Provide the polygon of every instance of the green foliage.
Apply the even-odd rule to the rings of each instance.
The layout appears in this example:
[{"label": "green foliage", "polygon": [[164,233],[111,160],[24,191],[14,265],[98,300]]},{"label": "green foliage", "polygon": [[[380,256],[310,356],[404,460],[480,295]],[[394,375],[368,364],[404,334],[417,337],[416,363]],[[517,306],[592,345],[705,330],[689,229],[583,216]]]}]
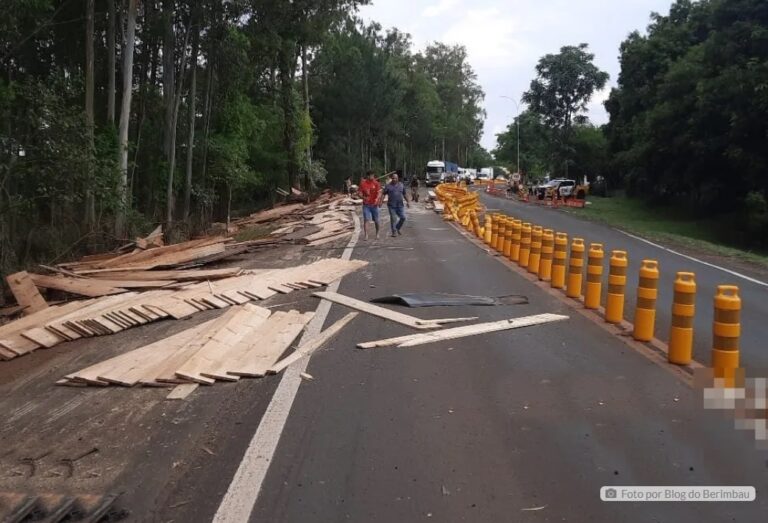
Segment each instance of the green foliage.
[{"label": "green foliage", "polygon": [[328,170],[330,183],[338,187],[347,176],[359,177],[366,169],[385,170],[403,169],[407,175],[422,172],[427,161],[440,158],[444,147],[446,160],[468,165],[477,150],[483,114],[480,104],[482,93],[467,62],[465,48],[436,44],[428,47],[423,54],[412,54],[410,36],[394,29],[383,33],[377,24],[367,26],[350,18],[329,37],[312,62],[310,90],[313,94],[314,120],[317,126],[316,156],[323,161]]},{"label": "green foliage", "polygon": [[598,69],[593,63],[594,54],[588,52],[588,45],[583,43],[576,46],[563,46],[558,54],[548,54],[541,58],[536,67],[536,78],[531,82],[529,90],[523,94],[523,101],[529,105],[528,111],[537,114],[548,131],[551,151],[554,156],[551,166],[554,170],[559,170],[560,166],[565,166],[565,175],[575,158],[575,145],[572,141],[574,126],[587,124],[587,119],[584,113],[594,92],[603,88],[609,78],[608,74]]},{"label": "green foliage", "polygon": [[[731,213],[740,209],[742,202],[753,201],[768,194],[768,150],[765,146],[768,125],[768,4],[761,0],[678,0],[672,4],[668,15],[654,15],[645,36],[633,32],[621,46],[621,73],[606,105],[611,117],[607,132],[616,182],[625,183],[629,192],[649,199],[677,202],[699,213]],[[748,219],[748,226],[761,221],[758,214]]]}]

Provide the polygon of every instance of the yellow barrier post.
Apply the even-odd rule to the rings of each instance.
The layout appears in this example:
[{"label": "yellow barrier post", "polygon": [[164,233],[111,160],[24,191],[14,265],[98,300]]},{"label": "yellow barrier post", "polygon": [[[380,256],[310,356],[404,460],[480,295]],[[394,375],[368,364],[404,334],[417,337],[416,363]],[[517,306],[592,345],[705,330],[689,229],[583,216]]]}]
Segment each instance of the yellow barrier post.
[{"label": "yellow barrier post", "polygon": [[508,216],[506,224],[504,244],[503,245],[502,254],[505,258],[509,259],[511,254],[513,229],[514,219]]},{"label": "yellow barrier post", "polygon": [[489,245],[491,244],[492,236],[493,218],[489,213],[485,213],[485,218],[484,237],[483,239],[486,244]]},{"label": "yellow barrier post", "polygon": [[682,365],[688,365],[692,362],[693,341],[693,324],[695,312],[695,305],[696,289],[695,274],[691,272],[677,272],[674,284],[674,294],[672,308],[671,325],[668,349],[668,362]]},{"label": "yellow barrier post", "polygon": [[506,235],[507,219],[506,215],[501,215],[499,221],[499,225],[497,241],[495,247],[498,252],[503,252],[503,246]]},{"label": "yellow barrier post", "polygon": [[491,241],[490,245],[492,249],[496,249],[498,242],[498,233],[501,215],[498,213],[494,213],[493,215],[492,230]]},{"label": "yellow barrier post", "polygon": [[529,257],[529,261],[527,267],[528,272],[538,275],[538,272],[540,264],[542,243],[543,227],[537,225],[532,228],[531,241],[531,249]]},{"label": "yellow barrier post", "polygon": [[609,267],[608,288],[606,297],[605,316],[605,321],[609,323],[618,324],[623,320],[623,315],[625,299],[626,275],[628,263],[627,255],[626,251],[620,250],[613,250],[609,263]]},{"label": "yellow barrier post", "polygon": [[554,249],[554,233],[552,229],[544,229],[542,236],[541,258],[540,262],[538,275],[540,280],[545,281],[550,281],[552,274],[552,265]]},{"label": "yellow barrier post", "polygon": [[578,299],[581,295],[583,279],[584,251],[585,251],[584,241],[581,237],[572,239],[566,292],[567,297]]},{"label": "yellow barrier post", "polygon": [[657,260],[649,260],[647,259],[642,261],[637,292],[637,298],[634,322],[633,338],[639,341],[649,341],[653,338],[655,325],[656,303],[658,292],[658,281],[659,277],[658,264]]},{"label": "yellow barrier post", "polygon": [[740,333],[740,321],[741,301],[738,287],[731,285],[718,285],[714,301],[713,345],[712,354],[712,365],[715,378],[724,378],[726,386],[731,387],[735,385],[736,371],[739,367]]},{"label": "yellow barrier post", "polygon": [[551,284],[551,288],[561,289],[565,288],[566,276],[566,269],[567,249],[568,237],[567,233],[557,232],[555,236],[555,243],[553,257]]},{"label": "yellow barrier post", "polygon": [[512,228],[512,243],[510,251],[510,255],[509,259],[516,262],[519,260],[520,252],[521,239],[522,229],[522,221],[514,218]]},{"label": "yellow barrier post", "polygon": [[521,240],[518,263],[521,267],[526,268],[529,262],[531,243],[531,237],[532,231],[531,224],[526,222],[522,224],[521,233]]},{"label": "yellow barrier post", "polygon": [[585,308],[590,309],[598,309],[600,305],[602,290],[603,263],[604,257],[603,247],[601,243],[591,243],[588,253],[587,278],[584,299]]}]

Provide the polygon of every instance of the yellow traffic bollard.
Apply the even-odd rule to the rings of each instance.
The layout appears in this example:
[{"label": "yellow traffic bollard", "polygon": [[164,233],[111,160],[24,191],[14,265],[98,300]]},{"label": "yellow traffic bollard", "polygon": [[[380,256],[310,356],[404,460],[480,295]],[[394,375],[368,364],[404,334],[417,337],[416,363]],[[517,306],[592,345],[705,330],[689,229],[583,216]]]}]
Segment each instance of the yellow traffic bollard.
[{"label": "yellow traffic bollard", "polygon": [[531,242],[531,237],[532,231],[531,224],[526,222],[522,224],[521,233],[521,239],[518,263],[523,268],[527,267],[529,262]]},{"label": "yellow traffic bollard", "polygon": [[510,251],[510,255],[509,259],[516,262],[519,260],[521,240],[522,228],[522,221],[515,219],[512,226],[512,243]]},{"label": "yellow traffic bollard", "polygon": [[557,232],[555,237],[552,268],[551,283],[551,288],[561,289],[565,288],[566,276],[566,270],[567,248],[568,237],[567,233]]},{"label": "yellow traffic bollard", "polygon": [[591,243],[588,253],[587,278],[584,299],[585,308],[590,309],[598,309],[601,301],[602,287],[603,264],[604,256],[602,243]]},{"label": "yellow traffic bollard", "polygon": [[535,226],[532,228],[531,241],[531,249],[529,257],[529,261],[527,267],[528,271],[534,274],[538,275],[538,272],[540,264],[542,243],[543,227],[541,226]]},{"label": "yellow traffic bollard", "polygon": [[509,259],[511,254],[512,241],[513,227],[514,219],[510,217],[507,220],[505,231],[505,237],[503,246],[502,253],[505,258]]},{"label": "yellow traffic bollard", "polygon": [[498,232],[501,215],[495,212],[492,216],[493,217],[492,228],[491,241],[490,245],[492,249],[496,249],[498,242]]},{"label": "yellow traffic bollard", "polygon": [[541,259],[540,261],[538,275],[540,280],[545,281],[550,281],[552,273],[552,264],[554,248],[554,233],[552,229],[544,229],[542,236]]},{"label": "yellow traffic bollard", "polygon": [[613,250],[609,263],[608,289],[606,294],[605,317],[606,322],[616,324],[620,323],[623,319],[625,297],[626,277],[628,262],[626,251],[620,250]]},{"label": "yellow traffic bollard", "polygon": [[658,264],[657,260],[649,260],[647,259],[642,261],[637,292],[637,298],[634,322],[633,338],[639,341],[649,341],[653,338],[655,325],[656,303],[658,292],[658,281],[659,277]]},{"label": "yellow traffic bollard", "polygon": [[496,249],[499,253],[503,252],[504,242],[506,237],[507,217],[504,215],[502,215],[499,221],[498,240],[497,238]]},{"label": "yellow traffic bollard", "polygon": [[695,312],[695,303],[696,291],[695,274],[691,272],[677,272],[674,284],[674,294],[672,307],[671,326],[668,348],[668,362],[682,365],[688,365],[692,362],[693,341],[693,324]]},{"label": "yellow traffic bollard", "polygon": [[739,367],[740,318],[741,304],[738,287],[731,285],[718,285],[714,301],[714,311],[712,364],[715,378],[724,378],[726,387],[734,387],[736,372]]},{"label": "yellow traffic bollard", "polygon": [[571,251],[570,256],[567,282],[566,295],[569,297],[578,299],[581,295],[583,279],[584,251],[585,251],[584,240],[580,238],[574,238],[571,244]]},{"label": "yellow traffic bollard", "polygon": [[483,239],[486,244],[489,245],[491,244],[492,234],[492,229],[493,225],[492,223],[493,219],[490,214],[486,213],[485,218],[484,237]]}]

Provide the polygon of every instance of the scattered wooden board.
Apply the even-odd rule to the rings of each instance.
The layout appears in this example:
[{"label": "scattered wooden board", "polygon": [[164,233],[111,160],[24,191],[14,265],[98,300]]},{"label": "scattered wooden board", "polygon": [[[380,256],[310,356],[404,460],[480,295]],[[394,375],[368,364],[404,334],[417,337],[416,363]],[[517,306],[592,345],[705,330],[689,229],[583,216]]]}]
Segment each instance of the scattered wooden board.
[{"label": "scattered wooden board", "polygon": [[7,276],[6,280],[18,304],[24,308],[24,314],[29,315],[47,308],[49,306],[38,290],[31,278],[30,274],[25,271],[21,271]]},{"label": "scattered wooden board", "polygon": [[[30,274],[31,281],[38,287],[61,290],[73,294],[90,297],[99,297],[127,292],[125,288],[114,287],[113,282],[83,278],[75,278],[64,276],[49,276],[37,274]],[[164,285],[172,282],[163,282]]]},{"label": "scattered wooden board", "polygon": [[[228,376],[225,371],[218,372],[233,357],[232,352],[237,350],[239,342],[246,336],[252,335],[254,331],[270,317],[271,311],[251,305],[235,309],[237,312],[193,355],[175,372],[178,377],[192,381],[207,384],[213,379],[227,379],[231,381],[237,380],[232,376]],[[247,339],[248,343],[253,344],[255,339]]]},{"label": "scattered wooden board", "polygon": [[269,374],[274,374],[283,370],[300,359],[311,354],[333,338],[336,334],[359,314],[356,312],[351,312],[299,347],[292,353],[271,367],[268,371]]},{"label": "scattered wooden board", "polygon": [[570,319],[563,315],[545,313],[529,316],[509,319],[493,322],[483,323],[424,333],[366,342],[357,344],[358,348],[364,349],[388,346],[408,347],[445,340],[455,339],[475,335],[525,327]]},{"label": "scattered wooden board", "polygon": [[227,364],[227,373],[235,376],[250,377],[263,377],[277,361],[314,315],[314,311],[302,314],[296,311],[287,312],[276,312],[265,325],[254,334],[255,340],[251,340],[250,346],[240,356],[238,360]]},{"label": "scattered wooden board", "polygon": [[181,400],[185,399],[200,386],[196,383],[184,383],[176,386],[166,397],[167,400]]},{"label": "scattered wooden board", "polygon": [[347,307],[348,307],[385,319],[399,323],[413,328],[422,330],[439,328],[439,324],[411,316],[376,305],[358,300],[354,298],[340,294],[326,291],[327,292],[317,292],[313,295]]}]

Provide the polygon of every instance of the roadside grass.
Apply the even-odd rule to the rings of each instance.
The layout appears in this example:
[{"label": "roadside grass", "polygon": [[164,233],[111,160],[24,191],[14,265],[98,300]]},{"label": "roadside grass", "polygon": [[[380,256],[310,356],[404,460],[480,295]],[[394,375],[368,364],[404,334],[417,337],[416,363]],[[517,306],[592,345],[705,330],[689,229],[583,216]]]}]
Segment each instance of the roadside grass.
[{"label": "roadside grass", "polygon": [[608,198],[592,196],[587,200],[591,203],[582,209],[566,209],[570,212],[586,219],[607,224],[646,238],[650,240],[704,253],[735,258],[758,265],[762,268],[768,268],[768,253],[745,250],[726,245],[723,241],[723,224],[713,219],[706,220],[694,218],[678,207],[668,206],[649,206],[640,200],[632,199],[622,196],[617,196]]}]

